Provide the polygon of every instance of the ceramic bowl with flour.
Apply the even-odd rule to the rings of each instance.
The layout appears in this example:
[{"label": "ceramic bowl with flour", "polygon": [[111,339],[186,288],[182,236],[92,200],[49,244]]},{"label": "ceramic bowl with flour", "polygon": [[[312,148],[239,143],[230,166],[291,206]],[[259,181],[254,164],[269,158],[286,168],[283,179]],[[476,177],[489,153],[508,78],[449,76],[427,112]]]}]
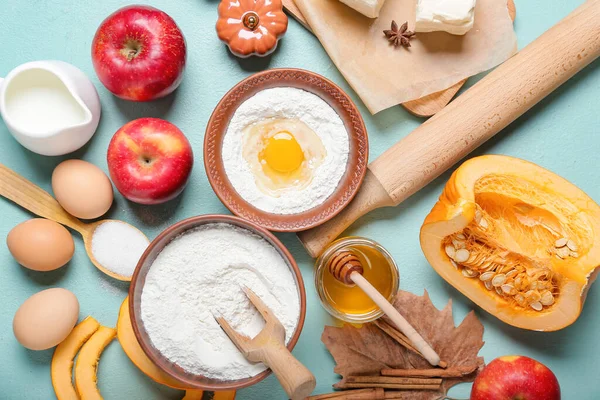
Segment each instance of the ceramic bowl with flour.
[{"label": "ceramic bowl with flour", "polygon": [[295,69],[276,69],[256,74],[241,82],[226,94],[215,109],[207,126],[204,147],[205,169],[213,189],[224,204],[235,214],[273,231],[300,231],[316,226],[333,217],[351,201],[363,180],[368,161],[368,140],[365,126],[360,114],[348,96],[332,82],[312,72]]},{"label": "ceramic bowl with flour", "polygon": [[265,365],[249,363],[226,335],[214,319],[214,315],[222,315],[241,333],[253,338],[264,327],[264,320],[242,292],[242,284],[258,294],[285,327],[287,347],[291,350],[297,341],[303,326],[306,308],[304,284],[298,267],[290,253],[272,234],[250,222],[237,217],[218,215],[207,215],[187,219],[168,228],[152,242],[138,264],[130,288],[130,311],[134,332],[144,352],[159,368],[186,387],[208,390],[234,390],[254,384],[265,378],[270,372]]}]

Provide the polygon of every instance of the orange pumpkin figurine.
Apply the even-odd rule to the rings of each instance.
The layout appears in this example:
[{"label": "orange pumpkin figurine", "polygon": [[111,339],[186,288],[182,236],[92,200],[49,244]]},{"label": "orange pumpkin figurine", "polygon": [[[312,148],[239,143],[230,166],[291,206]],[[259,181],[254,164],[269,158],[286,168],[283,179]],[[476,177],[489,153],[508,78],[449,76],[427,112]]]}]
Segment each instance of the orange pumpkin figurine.
[{"label": "orange pumpkin figurine", "polygon": [[274,51],[280,38],[284,35],[287,29],[288,19],[284,12],[281,0],[222,0],[218,8],[219,18],[216,25],[217,34],[221,40],[227,44],[232,53],[239,57],[245,58],[253,55],[265,56]]}]

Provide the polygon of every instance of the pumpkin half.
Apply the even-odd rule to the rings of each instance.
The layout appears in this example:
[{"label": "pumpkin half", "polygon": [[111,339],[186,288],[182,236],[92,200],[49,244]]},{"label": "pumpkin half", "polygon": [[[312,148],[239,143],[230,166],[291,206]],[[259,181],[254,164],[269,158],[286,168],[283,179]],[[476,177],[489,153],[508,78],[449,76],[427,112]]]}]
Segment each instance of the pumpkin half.
[{"label": "pumpkin half", "polygon": [[420,236],[421,247],[428,261],[445,280],[485,310],[508,324],[525,329],[544,331],[555,331],[572,324],[580,314],[589,288],[597,276],[600,264],[600,207],[580,189],[557,175],[532,163],[506,156],[493,155],[474,158],[464,163],[453,173],[438,201],[424,221]]}]

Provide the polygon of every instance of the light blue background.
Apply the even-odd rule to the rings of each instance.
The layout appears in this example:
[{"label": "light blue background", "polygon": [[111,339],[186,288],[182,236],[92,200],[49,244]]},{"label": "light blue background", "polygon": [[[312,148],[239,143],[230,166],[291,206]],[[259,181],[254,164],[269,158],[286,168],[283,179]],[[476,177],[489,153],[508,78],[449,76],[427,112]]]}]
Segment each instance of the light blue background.
[{"label": "light blue background", "polygon": [[[371,160],[423,122],[398,106],[372,117],[346,83],[315,38],[294,21],[276,53],[269,59],[240,60],[232,56],[214,33],[217,0],[163,0],[143,1],[167,11],[178,23],[186,36],[189,52],[188,68],[182,86],[173,96],[147,104],[128,103],[113,97],[97,80],[91,63],[90,46],[96,28],[106,16],[131,0],[80,1],[76,0],[0,0],[0,77],[21,63],[39,59],[59,59],[75,64],[89,75],[99,91],[103,107],[103,117],[95,137],[86,147],[70,156],[90,161],[106,171],[106,150],[113,133],[123,124],[135,118],[149,116],[165,118],[178,125],[192,142],[196,159],[190,185],[178,199],[164,206],[145,207],[128,203],[118,194],[108,217],[126,220],[142,229],[151,237],[178,220],[203,213],[228,213],[210,189],[202,164],[202,149],[205,126],[214,107],[227,90],[252,72],[274,67],[295,67],[308,69],[326,76],[348,91],[363,113],[370,134]],[[437,198],[449,173],[439,179],[397,208],[376,211],[354,224],[347,233],[365,236],[378,241],[391,252],[399,264],[402,289],[420,294],[427,289],[436,305],[441,308],[452,297],[457,323],[473,308],[484,324],[486,344],[481,353],[487,361],[504,354],[525,354],[543,362],[557,373],[565,399],[600,399],[600,287],[592,287],[582,315],[573,326],[556,333],[536,333],[510,327],[482,311],[445,282],[429,267],[420,250],[418,236],[420,225]],[[0,399],[53,399],[49,366],[53,350],[38,352],[26,350],[17,343],[12,334],[12,318],[19,305],[33,293],[51,287],[65,287],[77,294],[81,307],[80,318],[91,314],[103,324],[114,326],[127,286],[103,275],[87,259],[81,239],[75,234],[76,253],[69,265],[53,273],[36,273],[20,267],[11,257],[5,245],[0,246]],[[597,61],[475,153],[501,153],[530,160],[554,171],[580,187],[600,203],[599,167],[600,131],[599,101],[600,87],[600,65]],[[323,325],[333,323],[318,302],[313,283],[313,262],[293,234],[278,235],[290,249],[301,267],[307,287],[308,308],[305,327],[294,353],[317,377],[317,393],[329,392],[337,378],[333,371],[333,361],[320,341]],[[180,399],[183,393],[154,383],[132,364],[115,340],[103,354],[99,369],[99,386],[105,399]],[[517,0],[517,30],[520,49],[573,10],[583,0]],[[0,122],[0,161],[50,192],[51,169],[65,158],[47,158],[30,153],[11,138],[4,124]],[[32,216],[3,198],[0,202],[0,240],[4,240],[10,229]],[[283,399],[284,395],[273,376],[265,381],[238,393],[238,399]],[[469,386],[451,391],[455,398],[468,398]]]}]

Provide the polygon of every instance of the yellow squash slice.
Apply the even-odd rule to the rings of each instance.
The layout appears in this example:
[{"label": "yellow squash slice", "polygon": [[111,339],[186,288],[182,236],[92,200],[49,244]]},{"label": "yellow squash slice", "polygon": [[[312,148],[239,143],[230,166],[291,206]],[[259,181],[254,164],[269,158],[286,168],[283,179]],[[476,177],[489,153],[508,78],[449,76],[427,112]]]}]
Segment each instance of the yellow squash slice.
[{"label": "yellow squash slice", "polygon": [[185,396],[181,399],[184,400],[202,400],[204,391],[199,390],[190,390],[192,389],[185,391]]},{"label": "yellow squash slice", "polygon": [[214,392],[214,396],[213,400],[234,400],[236,395],[236,391],[220,391],[218,392]]},{"label": "yellow squash slice", "polygon": [[98,329],[100,325],[93,317],[89,316],[74,328],[67,338],[57,346],[53,355],[51,366],[51,380],[58,400],[79,400],[79,397],[72,383],[72,377],[73,361],[78,351],[83,345]]},{"label": "yellow squash slice", "polygon": [[561,177],[532,163],[506,156],[482,156],[467,161],[456,170],[447,183],[441,196],[424,222],[420,234],[421,247],[429,262],[441,277],[485,310],[510,325],[531,330],[554,331],[572,324],[580,314],[589,288],[598,274],[600,263],[600,207],[582,191]]},{"label": "yellow squash slice", "polygon": [[97,387],[97,367],[100,356],[107,345],[113,340],[116,335],[116,330],[101,325],[96,332],[91,337],[83,346],[78,356],[75,371],[75,385],[81,400],[101,400],[103,399]]},{"label": "yellow squash slice", "polygon": [[158,383],[177,389],[186,390],[187,388],[181,383],[167,375],[154,364],[147,356],[139,344],[133,330],[130,318],[128,303],[128,296],[121,305],[117,325],[117,337],[124,351],[133,363],[145,374]]}]

